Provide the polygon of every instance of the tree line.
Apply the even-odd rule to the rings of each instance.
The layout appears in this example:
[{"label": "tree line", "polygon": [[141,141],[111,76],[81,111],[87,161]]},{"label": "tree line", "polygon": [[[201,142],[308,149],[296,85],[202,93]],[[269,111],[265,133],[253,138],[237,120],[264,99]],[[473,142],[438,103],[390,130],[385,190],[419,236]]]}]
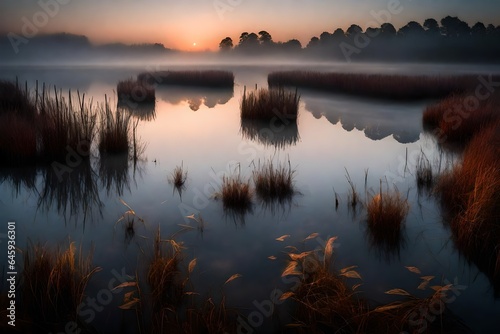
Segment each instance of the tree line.
[{"label": "tree line", "polygon": [[229,37],[222,39],[219,45],[220,51],[225,53],[248,54],[269,54],[293,51],[323,58],[334,58],[340,60],[392,60],[425,61],[453,60],[458,61],[487,61],[498,62],[500,58],[500,26],[478,22],[471,26],[466,22],[456,17],[448,16],[438,21],[432,18],[427,19],[421,24],[415,21],[411,21],[397,30],[392,23],[384,23],[379,27],[370,27],[364,30],[358,24],[353,24],[345,30],[339,28],[330,33],[326,31],[319,36],[312,37],[306,46],[302,46],[299,40],[293,39],[286,42],[275,42],[270,33],[264,30],[257,34],[245,32],[241,34],[237,44]]}]

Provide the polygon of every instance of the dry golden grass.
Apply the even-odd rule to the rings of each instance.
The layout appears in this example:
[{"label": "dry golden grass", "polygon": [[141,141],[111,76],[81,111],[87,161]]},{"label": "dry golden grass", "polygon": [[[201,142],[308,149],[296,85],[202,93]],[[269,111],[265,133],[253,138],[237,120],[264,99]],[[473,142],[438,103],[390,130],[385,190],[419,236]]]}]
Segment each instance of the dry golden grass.
[{"label": "dry golden grass", "polygon": [[268,77],[268,81],[269,87],[282,87],[286,86],[321,90],[333,92],[367,96],[377,98],[381,98],[401,100],[443,97],[453,93],[462,93],[469,89],[474,89],[477,84],[477,77],[473,75],[449,76],[419,76],[397,75],[373,74],[339,73],[326,73],[302,71],[272,72]]},{"label": "dry golden grass", "polygon": [[425,129],[432,132],[437,137],[439,144],[459,144],[464,145],[477,133],[481,131],[484,127],[500,118],[497,107],[500,100],[500,94],[497,94],[484,101],[479,102],[477,108],[469,107],[468,101],[470,100],[469,94],[454,94],[434,104],[427,107],[423,115],[423,124]]},{"label": "dry golden grass", "polygon": [[500,250],[498,246],[500,239],[500,150],[500,120],[491,123],[474,136],[465,149],[462,162],[446,174],[442,176],[437,186],[441,197],[441,202],[449,214],[449,219],[456,246],[496,281],[498,287],[500,282]]},{"label": "dry golden grass", "polygon": [[296,92],[289,91],[281,87],[277,88],[265,89],[261,89],[247,93],[245,88],[242,99],[240,103],[240,114],[242,119],[253,120],[261,120],[284,119],[295,122],[298,116],[300,97]]},{"label": "dry golden grass", "polygon": [[92,253],[84,256],[81,249],[77,251],[74,243],[70,243],[69,247],[65,250],[53,251],[44,246],[29,244],[24,256],[24,269],[22,274],[23,288],[23,307],[29,309],[28,313],[35,319],[47,322],[65,322],[78,319],[78,307],[82,302],[86,286],[93,274],[101,269],[92,265]]}]

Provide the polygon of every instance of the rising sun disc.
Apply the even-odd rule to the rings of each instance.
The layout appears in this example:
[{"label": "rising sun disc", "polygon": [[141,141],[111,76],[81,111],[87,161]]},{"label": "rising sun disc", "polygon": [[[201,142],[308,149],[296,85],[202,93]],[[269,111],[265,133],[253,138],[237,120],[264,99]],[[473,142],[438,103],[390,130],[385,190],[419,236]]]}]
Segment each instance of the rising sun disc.
[{"label": "rising sun disc", "polygon": [[198,44],[195,42],[194,41],[193,46],[196,46]]}]

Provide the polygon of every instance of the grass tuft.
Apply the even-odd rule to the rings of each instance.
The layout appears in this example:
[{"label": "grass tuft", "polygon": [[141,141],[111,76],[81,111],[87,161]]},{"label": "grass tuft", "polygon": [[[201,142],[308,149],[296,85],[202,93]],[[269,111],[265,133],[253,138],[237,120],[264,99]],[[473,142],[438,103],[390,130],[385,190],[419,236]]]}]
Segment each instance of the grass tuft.
[{"label": "grass tuft", "polygon": [[294,180],[293,182],[295,172],[291,167],[290,160],[287,165],[279,163],[276,167],[270,159],[261,165],[259,160],[259,165],[253,172],[253,179],[255,186],[257,196],[265,203],[274,202],[283,202],[291,200],[291,199],[295,193],[294,184]]},{"label": "grass tuft", "polygon": [[106,102],[104,107],[101,111],[100,117],[101,121],[101,125],[99,137],[99,150],[101,155],[108,154],[114,154],[129,153],[130,145],[129,135],[131,127],[130,119],[131,119],[130,115],[122,112],[118,110],[113,113],[109,107],[108,103]]},{"label": "grass tuft", "polygon": [[222,183],[222,187],[220,192],[215,195],[216,198],[221,198],[223,203],[224,210],[243,214],[252,210],[252,193],[249,180],[243,181],[239,172],[237,175],[227,176],[223,176]]}]

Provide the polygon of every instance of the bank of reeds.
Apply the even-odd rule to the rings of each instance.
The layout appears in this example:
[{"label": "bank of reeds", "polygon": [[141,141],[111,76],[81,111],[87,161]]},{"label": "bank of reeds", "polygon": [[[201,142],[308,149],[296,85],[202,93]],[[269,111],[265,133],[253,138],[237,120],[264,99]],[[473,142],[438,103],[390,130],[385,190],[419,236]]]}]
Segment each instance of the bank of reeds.
[{"label": "bank of reeds", "polygon": [[225,87],[234,87],[234,75],[231,71],[213,70],[205,70],[203,71],[169,71],[147,72],[139,74],[137,78],[139,82],[144,83],[150,86],[161,85],[193,86],[218,88]]},{"label": "bank of reeds", "polygon": [[300,97],[296,91],[290,91],[282,87],[266,89],[262,88],[254,91],[246,92],[246,86],[240,104],[240,114],[242,119],[251,120],[286,120],[289,122],[296,122],[298,117]]},{"label": "bank of reeds", "polygon": [[500,287],[500,250],[498,246],[500,242],[500,145],[500,120],[496,120],[476,133],[465,148],[462,159],[452,170],[442,175],[437,186],[442,203],[448,214],[448,218],[457,248],[486,272],[495,280],[496,286]]},{"label": "bank of reeds", "polygon": [[476,99],[473,94],[454,94],[434,104],[427,107],[423,115],[423,125],[426,130],[431,132],[436,136],[438,143],[444,145],[449,144],[459,144],[463,146],[477,133],[482,131],[484,127],[500,118],[500,113],[498,113],[498,107],[500,100],[500,93],[496,94],[485,100]]},{"label": "bank of reeds", "polygon": [[470,89],[474,89],[478,83],[477,76],[471,75],[441,76],[371,74],[345,73],[326,73],[307,71],[285,71],[269,73],[268,80],[269,87],[294,87],[318,90],[330,92],[358,95],[376,98],[403,100],[423,99],[444,97],[452,93],[462,93]]},{"label": "bank of reeds", "polygon": [[64,325],[69,321],[78,321],[78,307],[83,300],[86,286],[93,274],[101,269],[92,265],[92,253],[84,255],[81,248],[77,250],[75,245],[72,241],[66,249],[52,250],[45,245],[29,243],[24,255],[24,266],[22,276],[22,286],[23,306],[31,319],[36,324],[46,324],[55,323]]}]

